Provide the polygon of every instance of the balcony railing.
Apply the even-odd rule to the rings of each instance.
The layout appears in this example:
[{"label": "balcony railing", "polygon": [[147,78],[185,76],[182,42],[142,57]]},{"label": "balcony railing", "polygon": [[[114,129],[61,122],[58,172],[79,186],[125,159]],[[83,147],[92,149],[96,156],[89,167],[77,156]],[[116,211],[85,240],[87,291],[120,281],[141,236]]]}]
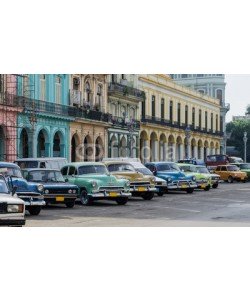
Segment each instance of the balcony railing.
[{"label": "balcony railing", "polygon": [[125,119],[121,117],[111,116],[111,119],[110,120],[113,125],[113,126],[118,127],[124,129],[128,129],[132,126],[134,130],[139,130],[140,128],[140,122],[136,120],[132,120],[130,124],[126,123]]},{"label": "balcony railing", "polygon": [[145,99],[145,95],[144,91],[131,87],[117,83],[110,83],[108,87],[108,91],[110,95],[111,94],[117,93],[124,96],[131,96],[136,98],[140,100],[140,101]]},{"label": "balcony railing", "polygon": [[[147,116],[142,116],[142,120],[141,121],[145,123],[149,123],[156,124],[169,127],[176,128],[184,130],[187,128],[187,125],[183,123],[180,124],[177,122],[176,121],[172,122],[169,120],[156,117],[149,116],[145,115]],[[200,133],[213,135],[216,136],[223,136],[223,132],[222,131],[218,131],[206,130],[205,128],[201,128],[198,126],[189,125],[191,131]]]}]

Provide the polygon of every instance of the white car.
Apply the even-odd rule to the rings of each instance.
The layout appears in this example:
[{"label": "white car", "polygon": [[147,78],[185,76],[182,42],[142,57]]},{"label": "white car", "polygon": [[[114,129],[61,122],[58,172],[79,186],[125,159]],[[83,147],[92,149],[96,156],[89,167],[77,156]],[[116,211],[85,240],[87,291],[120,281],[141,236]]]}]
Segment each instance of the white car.
[{"label": "white car", "polygon": [[23,200],[19,199],[15,193],[15,187],[12,192],[13,193],[11,193],[9,188],[4,177],[0,175],[0,225],[15,226],[20,226],[25,225],[25,204]]}]

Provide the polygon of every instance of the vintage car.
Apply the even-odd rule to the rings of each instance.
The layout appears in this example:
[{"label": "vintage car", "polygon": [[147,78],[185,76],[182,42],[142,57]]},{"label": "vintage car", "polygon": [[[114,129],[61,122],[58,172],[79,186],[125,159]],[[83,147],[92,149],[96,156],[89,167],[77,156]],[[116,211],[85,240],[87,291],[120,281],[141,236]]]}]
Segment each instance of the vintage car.
[{"label": "vintage car", "polygon": [[130,159],[129,162],[134,168],[136,171],[146,176],[154,176],[154,177],[155,181],[156,194],[159,196],[163,196],[167,191],[167,182],[166,180],[155,176],[154,175],[150,170],[141,163],[139,159]]},{"label": "vintage car", "polygon": [[66,158],[58,157],[44,157],[40,158],[25,158],[17,159],[13,162],[16,164],[22,169],[38,168],[55,169],[59,170],[68,162]]},{"label": "vintage car", "polygon": [[131,195],[130,190],[130,184],[128,180],[124,179],[118,179],[114,176],[109,173],[106,167],[103,163],[91,162],[80,162],[76,163],[71,163],[64,166],[61,170],[61,172],[65,179],[67,181],[78,186],[78,195],[80,200],[83,205],[91,205],[93,201],[100,200],[111,200],[116,201],[117,204],[121,205],[125,205]]},{"label": "vintage car", "polygon": [[13,188],[11,192],[10,189],[8,185],[4,176],[0,175],[0,225],[13,226],[21,226],[25,225],[25,205],[24,201],[18,198],[15,192],[17,188]]},{"label": "vintage car", "polygon": [[24,178],[29,182],[34,183],[38,183],[43,184],[44,188],[44,198],[46,205],[53,204],[65,204],[69,208],[74,207],[78,192],[78,187],[75,185],[66,182],[59,170],[51,169],[23,169],[22,172]]},{"label": "vintage car", "polygon": [[154,175],[163,179],[167,180],[168,186],[168,191],[170,190],[174,190],[185,191],[188,193],[193,193],[194,189],[197,188],[196,179],[196,177],[192,175],[185,175],[183,171],[182,173],[181,171],[177,164],[173,162],[149,162],[151,163],[146,163],[145,166],[151,170]]},{"label": "vintage car", "polygon": [[247,178],[247,173],[245,172],[240,171],[240,170],[237,166],[233,165],[218,165],[214,173],[220,175],[221,179],[230,183],[232,183],[235,181],[242,182],[246,182]]},{"label": "vintage car", "polygon": [[8,180],[11,186],[16,186],[16,193],[18,197],[24,200],[26,210],[32,215],[39,215],[40,212],[45,203],[43,195],[44,188],[42,184],[32,183],[28,183],[23,177],[20,169],[15,163],[0,162],[0,174],[4,175]]},{"label": "vintage car", "polygon": [[199,189],[204,189],[202,190],[208,191],[211,187],[216,188],[218,187],[220,176],[215,174],[211,174],[205,166],[180,163],[178,165],[183,172],[188,175],[194,175],[196,178],[196,182]]},{"label": "vintage car", "polygon": [[156,191],[154,175],[144,175],[141,173],[135,170],[135,169],[130,163],[118,159],[118,160],[112,159],[114,160],[106,160],[104,159],[103,161],[107,167],[108,171],[112,174],[118,178],[121,178],[129,180],[130,184],[130,191],[133,197],[141,197],[145,200],[150,200],[153,198]]},{"label": "vintage car", "polygon": [[250,180],[250,163],[234,163],[231,165],[236,165],[240,170],[246,173],[247,173],[248,180]]}]

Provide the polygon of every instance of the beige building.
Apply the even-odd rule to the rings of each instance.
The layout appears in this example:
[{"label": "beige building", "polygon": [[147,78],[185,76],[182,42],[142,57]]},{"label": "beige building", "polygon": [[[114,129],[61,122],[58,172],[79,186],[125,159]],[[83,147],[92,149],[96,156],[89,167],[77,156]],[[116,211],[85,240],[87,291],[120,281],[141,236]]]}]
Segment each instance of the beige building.
[{"label": "beige building", "polygon": [[186,158],[194,158],[203,159],[209,154],[219,154],[220,150],[220,144],[223,134],[220,129],[220,101],[216,99],[177,84],[167,75],[151,74],[153,75],[138,75],[138,88],[145,92],[145,100],[140,104],[141,116],[140,147],[140,155],[143,162],[148,161],[176,160]]},{"label": "beige building", "polygon": [[70,105],[78,107],[78,114],[74,122],[71,123],[70,128],[70,139],[71,161],[100,161],[105,154],[107,146],[107,128],[110,126],[109,121],[109,116],[107,113],[107,87],[108,89],[107,80],[107,75],[103,74],[71,74],[70,91]]}]

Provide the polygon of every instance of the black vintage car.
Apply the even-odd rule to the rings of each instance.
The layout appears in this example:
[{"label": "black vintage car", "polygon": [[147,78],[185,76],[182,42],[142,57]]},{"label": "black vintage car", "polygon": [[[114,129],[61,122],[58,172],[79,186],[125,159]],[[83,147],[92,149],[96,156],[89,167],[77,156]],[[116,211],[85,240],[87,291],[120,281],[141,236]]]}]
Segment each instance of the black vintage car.
[{"label": "black vintage car", "polygon": [[44,199],[47,205],[50,204],[64,204],[70,208],[74,207],[78,192],[78,187],[69,183],[65,181],[60,171],[55,169],[43,169],[33,168],[31,169],[26,169],[22,170],[23,177],[29,182],[34,182],[43,184],[44,188]]}]

